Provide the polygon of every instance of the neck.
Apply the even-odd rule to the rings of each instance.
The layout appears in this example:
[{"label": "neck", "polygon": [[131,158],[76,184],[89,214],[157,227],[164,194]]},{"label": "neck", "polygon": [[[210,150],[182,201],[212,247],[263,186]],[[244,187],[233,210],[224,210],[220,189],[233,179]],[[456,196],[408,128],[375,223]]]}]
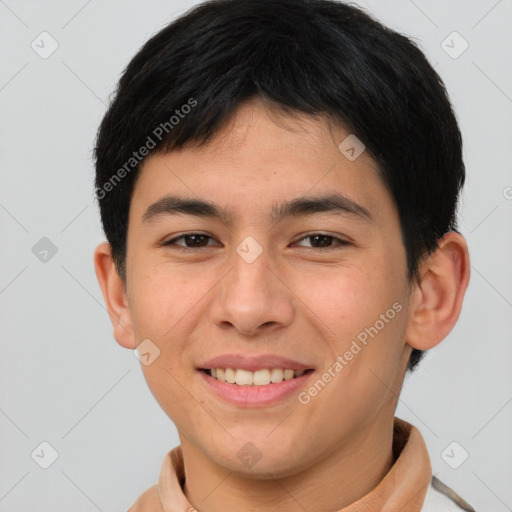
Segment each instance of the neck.
[{"label": "neck", "polygon": [[317,455],[318,459],[297,473],[280,478],[269,479],[263,477],[255,478],[249,474],[236,473],[215,463],[187,439],[182,437],[181,441],[186,477],[184,492],[191,504],[202,512],[237,512],[241,511],[254,512],[270,507],[281,512],[296,512],[324,510],[340,510],[350,505],[374,489],[390,470],[394,462],[393,451],[393,424],[387,418],[385,422],[379,421],[358,432],[342,446],[328,452],[326,456]]}]

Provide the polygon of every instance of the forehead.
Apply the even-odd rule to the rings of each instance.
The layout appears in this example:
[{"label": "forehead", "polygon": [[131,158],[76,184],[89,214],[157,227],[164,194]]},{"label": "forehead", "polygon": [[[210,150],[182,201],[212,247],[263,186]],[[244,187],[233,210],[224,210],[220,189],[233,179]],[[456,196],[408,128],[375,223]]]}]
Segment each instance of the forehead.
[{"label": "forehead", "polygon": [[260,215],[263,209],[271,219],[285,214],[291,203],[303,198],[334,196],[347,198],[346,207],[351,202],[354,209],[371,219],[373,213],[376,217],[394,209],[392,200],[378,173],[378,167],[365,150],[355,159],[345,152],[347,139],[354,146],[353,136],[342,127],[329,122],[324,118],[314,118],[299,114],[286,114],[271,110],[258,100],[250,100],[240,106],[233,116],[208,143],[200,147],[190,146],[164,154],[154,154],[143,161],[132,199],[132,204],[141,222],[149,217],[164,205],[166,196],[201,200],[224,206],[223,217],[255,214]]}]

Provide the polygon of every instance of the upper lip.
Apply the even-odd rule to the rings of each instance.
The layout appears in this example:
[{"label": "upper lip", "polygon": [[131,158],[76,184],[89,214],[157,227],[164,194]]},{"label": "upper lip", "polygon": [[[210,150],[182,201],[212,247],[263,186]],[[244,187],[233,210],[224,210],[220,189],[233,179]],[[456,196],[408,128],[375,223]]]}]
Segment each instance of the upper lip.
[{"label": "upper lip", "polygon": [[214,357],[200,364],[197,369],[210,369],[223,368],[242,369],[255,372],[254,371],[262,369],[270,369],[274,368],[291,369],[296,371],[312,369],[312,367],[294,360],[284,357],[270,354],[252,355],[225,354]]}]

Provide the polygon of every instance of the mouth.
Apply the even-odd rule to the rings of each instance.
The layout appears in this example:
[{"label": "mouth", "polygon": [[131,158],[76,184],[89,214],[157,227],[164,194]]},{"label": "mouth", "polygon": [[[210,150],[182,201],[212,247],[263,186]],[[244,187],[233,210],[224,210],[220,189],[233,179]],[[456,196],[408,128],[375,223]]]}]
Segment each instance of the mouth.
[{"label": "mouth", "polygon": [[200,371],[220,382],[237,386],[245,386],[254,387],[274,385],[280,384],[284,381],[288,381],[296,379],[312,372],[314,369],[304,369],[298,370],[278,368],[264,368],[254,371],[238,368],[213,368],[211,369],[199,368]]},{"label": "mouth", "polygon": [[284,400],[290,400],[293,396],[298,394],[303,387],[307,386],[308,381],[314,373],[314,369],[301,369],[297,370],[273,368],[269,369],[262,368],[251,371],[243,369],[223,368],[208,369],[199,368],[198,373],[202,378],[203,383],[208,391],[220,402],[229,404],[238,408],[247,409],[257,409],[282,406]]},{"label": "mouth", "polygon": [[288,401],[303,388],[307,385],[315,371],[314,367],[284,356],[273,354],[239,354],[234,353],[219,355],[208,360],[202,361],[195,367],[209,395],[223,403],[227,403],[240,408],[263,408],[283,405],[284,401]]}]

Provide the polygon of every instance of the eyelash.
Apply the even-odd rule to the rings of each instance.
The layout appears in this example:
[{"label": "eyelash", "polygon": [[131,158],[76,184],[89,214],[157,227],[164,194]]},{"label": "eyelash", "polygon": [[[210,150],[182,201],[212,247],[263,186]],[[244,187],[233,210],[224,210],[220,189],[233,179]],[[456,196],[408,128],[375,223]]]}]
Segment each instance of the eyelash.
[{"label": "eyelash", "polygon": [[[213,240],[213,237],[203,233],[197,232],[191,232],[189,233],[185,233],[162,244],[162,246],[174,246],[175,249],[182,252],[189,252],[191,251],[196,252],[212,246],[208,245],[203,247],[194,247],[178,246],[175,242],[179,240],[194,236],[202,236]],[[311,233],[298,240],[299,243],[306,239],[318,236],[322,236],[337,242],[337,245],[323,248],[318,248],[312,247],[308,249],[321,251],[332,250],[349,245],[349,243],[332,235],[321,233]]]}]

